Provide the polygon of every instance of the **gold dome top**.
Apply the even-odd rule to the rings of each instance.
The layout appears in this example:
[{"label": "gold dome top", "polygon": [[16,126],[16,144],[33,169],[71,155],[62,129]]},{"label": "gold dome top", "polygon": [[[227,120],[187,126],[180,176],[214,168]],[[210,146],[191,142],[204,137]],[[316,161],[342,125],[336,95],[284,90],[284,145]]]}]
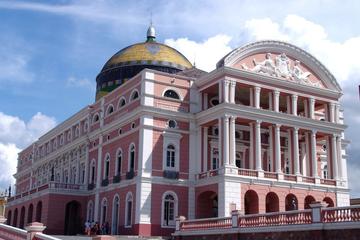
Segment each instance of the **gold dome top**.
[{"label": "gold dome top", "polygon": [[180,69],[184,69],[191,68],[192,64],[181,53],[174,49],[166,45],[158,43],[154,41],[147,41],[147,42],[135,44],[125,48],[121,50],[110,58],[105,65],[101,71],[106,71],[119,66],[134,65],[156,65],[172,67]]}]

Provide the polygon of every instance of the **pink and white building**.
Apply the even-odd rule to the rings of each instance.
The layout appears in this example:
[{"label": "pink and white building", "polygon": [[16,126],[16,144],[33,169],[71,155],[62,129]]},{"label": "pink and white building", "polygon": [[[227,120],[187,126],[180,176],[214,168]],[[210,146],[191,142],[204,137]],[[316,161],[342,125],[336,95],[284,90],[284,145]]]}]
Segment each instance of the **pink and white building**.
[{"label": "pink and white building", "polygon": [[[125,48],[111,58],[97,78],[98,88],[98,100],[80,111],[44,135],[19,154],[16,177],[16,194],[9,200],[6,210],[7,224],[23,228],[28,223],[36,220],[45,224],[47,233],[60,234],[72,234],[80,232],[85,221],[109,222],[112,234],[157,235],[168,235],[175,230],[175,217],[182,215],[189,219],[231,216],[231,211],[236,209],[246,214],[306,209],[313,201],[325,201],[331,206],[349,206],[349,195],[345,148],[348,142],[344,139],[344,120],[339,101],[342,91],[334,76],[313,56],[294,45],[277,41],[260,41],[235,49],[219,61],[215,70],[209,73],[201,71],[192,66],[181,53],[165,45],[156,43],[154,28],[148,30],[148,41]],[[119,80],[116,70],[126,71],[135,65],[139,71],[132,72],[133,76]],[[106,67],[115,60],[119,61],[110,67]]]}]

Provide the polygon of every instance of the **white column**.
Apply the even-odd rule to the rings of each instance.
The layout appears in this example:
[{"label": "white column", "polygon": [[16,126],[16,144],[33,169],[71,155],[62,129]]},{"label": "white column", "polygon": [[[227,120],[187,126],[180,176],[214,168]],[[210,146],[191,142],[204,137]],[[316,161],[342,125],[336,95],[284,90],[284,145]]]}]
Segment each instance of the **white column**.
[{"label": "white column", "polygon": [[280,92],[278,90],[274,90],[273,92],[274,104],[274,110],[275,112],[279,112],[279,100]]},{"label": "white column", "polygon": [[229,102],[231,103],[235,103],[235,95],[236,81],[230,81],[230,97]]},{"label": "white column", "polygon": [[256,169],[258,171],[263,171],[262,166],[262,162],[261,139],[261,121],[258,121],[258,119],[255,123],[255,151]]},{"label": "white column", "polygon": [[221,143],[223,143],[222,138],[222,118],[218,118],[218,147],[219,163],[219,167],[223,165],[220,163],[224,163],[223,159],[222,148],[223,144]]},{"label": "white column", "polygon": [[223,118],[223,131],[224,129],[223,141],[224,145],[223,146],[223,153],[224,165],[229,165],[229,116],[225,115]]},{"label": "white column", "polygon": [[310,174],[311,158],[311,150],[310,143],[309,132],[306,132],[305,135],[305,151],[306,157],[305,161],[306,165],[306,171],[307,175],[305,176],[311,176]]},{"label": "white column", "polygon": [[218,88],[218,97],[219,103],[222,103],[223,101],[223,81],[219,81],[218,86],[219,90]]},{"label": "white column", "polygon": [[299,143],[298,128],[296,127],[294,127],[293,132],[294,152],[293,154],[294,158],[294,172],[296,175],[300,175],[300,171],[299,154]]},{"label": "white column", "polygon": [[271,168],[269,171],[271,172],[274,171],[274,165],[273,150],[274,146],[273,141],[273,128],[271,124],[269,127],[269,156]]},{"label": "white column", "polygon": [[208,109],[208,94],[207,93],[203,93],[203,108],[204,110]]},{"label": "white column", "polygon": [[342,154],[341,139],[341,135],[339,135],[336,137],[336,141],[337,157],[338,173],[338,177],[342,180],[344,177],[344,175],[342,163]]},{"label": "white column", "polygon": [[254,123],[252,122],[250,122],[249,125],[250,142],[249,151],[249,167],[250,169],[254,169]]},{"label": "white column", "polygon": [[254,98],[254,102],[255,106],[253,107],[258,108],[260,108],[260,94],[261,88],[257,86],[255,86],[254,89],[254,93],[255,97]]},{"label": "white column", "polygon": [[275,166],[276,166],[275,170],[277,173],[281,173],[282,172],[281,167],[281,153],[280,136],[280,126],[282,125],[276,124],[275,127],[275,145],[274,143],[275,151]]},{"label": "white column", "polygon": [[311,152],[312,170],[312,176],[314,177],[318,177],[318,173],[317,158],[316,139],[316,132],[314,129],[311,133]]},{"label": "white column", "polygon": [[89,167],[89,142],[86,146],[85,151],[85,168],[84,183],[86,186],[87,188],[88,182],[88,177],[89,179],[88,175],[90,170]]},{"label": "white column", "polygon": [[292,102],[292,114],[296,116],[297,114],[297,103],[298,97],[297,95],[293,95],[291,96]]},{"label": "white column", "polygon": [[224,89],[223,94],[224,92],[224,99],[225,103],[228,103],[229,101],[229,88],[230,82],[228,80],[224,80],[223,89]]},{"label": "white column", "polygon": [[329,121],[333,123],[335,122],[335,104],[333,103],[329,103]]},{"label": "white column", "polygon": [[335,134],[334,133],[331,137],[331,162],[333,174],[333,179],[339,180],[338,171],[338,164],[337,157],[338,159],[337,148],[337,135]]},{"label": "white column", "polygon": [[340,104],[337,103],[335,106],[335,122],[338,123],[340,122]]},{"label": "white column", "polygon": [[208,127],[204,127],[203,130],[203,167],[204,167],[203,171],[206,172],[208,169],[207,162],[208,164]]},{"label": "white column", "polygon": [[[202,145],[202,127],[193,123],[190,122],[190,127],[194,126],[193,127],[193,128],[196,133],[196,149],[200,149]],[[196,173],[200,173],[203,172],[202,167],[202,160],[201,160],[203,156],[201,151],[196,151],[196,155],[195,159],[197,159],[195,162],[194,166],[195,170],[194,172]],[[192,172],[192,170],[190,167],[189,171]],[[192,125],[194,124],[195,126]],[[191,165],[191,160],[190,163]],[[190,136],[191,138],[191,135]]]},{"label": "white column", "polygon": [[236,118],[235,116],[231,116],[230,119],[230,153],[230,165],[235,166],[236,158],[236,146],[235,129],[235,122]]},{"label": "white column", "polygon": [[76,152],[76,169],[75,180],[75,184],[79,184],[80,182],[80,153],[81,149],[79,147],[78,150]]},{"label": "white column", "polygon": [[289,169],[290,167],[290,174],[292,174],[292,166],[294,165],[293,160],[294,162],[292,147],[292,140],[293,138],[291,129],[288,129],[287,131],[288,147],[287,146],[288,156],[290,164]]},{"label": "white column", "polygon": [[[306,150],[306,146],[304,142],[302,142],[300,146],[301,146],[301,153],[302,169],[302,174],[303,176],[307,176],[308,171],[307,170],[307,164],[306,159],[307,161]],[[306,135],[305,136],[306,138]]]},{"label": "white column", "polygon": [[309,97],[309,117],[312,119],[316,118],[315,117],[315,100],[312,96],[310,99]]}]

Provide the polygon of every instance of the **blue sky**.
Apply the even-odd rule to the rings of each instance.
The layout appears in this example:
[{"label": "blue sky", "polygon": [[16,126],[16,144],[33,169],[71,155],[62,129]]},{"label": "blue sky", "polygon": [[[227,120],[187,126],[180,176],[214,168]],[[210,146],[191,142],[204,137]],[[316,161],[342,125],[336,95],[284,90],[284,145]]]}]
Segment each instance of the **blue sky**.
[{"label": "blue sky", "polygon": [[353,180],[360,172],[360,131],[355,126],[360,124],[360,105],[357,88],[360,83],[360,28],[356,25],[360,20],[360,4],[355,1],[268,1],[120,1],[0,1],[0,162],[6,163],[0,169],[8,173],[0,177],[0,188],[6,186],[15,167],[16,153],[57,123],[61,122],[94,100],[95,92],[95,79],[104,64],[115,52],[128,45],[143,41],[152,14],[158,37],[158,41],[167,43],[181,51],[192,61],[196,61],[197,66],[206,70],[213,69],[217,61],[230,50],[255,40],[264,39],[278,39],[288,41],[310,52],[328,67],[331,72],[336,76],[344,91],[343,103],[348,126],[347,138],[352,141],[349,151],[349,172],[352,182],[353,196],[360,196],[360,184]]}]

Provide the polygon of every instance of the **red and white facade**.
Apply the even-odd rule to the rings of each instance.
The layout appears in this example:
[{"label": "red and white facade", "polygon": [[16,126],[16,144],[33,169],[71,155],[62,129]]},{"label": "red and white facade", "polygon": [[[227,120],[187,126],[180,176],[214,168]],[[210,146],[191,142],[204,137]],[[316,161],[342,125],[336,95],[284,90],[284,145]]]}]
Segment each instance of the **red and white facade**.
[{"label": "red and white facade", "polygon": [[146,69],[93,104],[83,109],[49,132],[20,153],[16,177],[16,195],[9,200],[6,215],[9,224],[21,227],[37,219],[47,226],[47,233],[73,233],[82,227],[86,220],[111,223],[111,234],[168,235],[175,230],[175,217],[181,215],[189,219],[231,216],[231,211],[237,209],[245,214],[304,209],[313,201],[324,201],[333,206],[349,206],[349,192],[347,178],[346,160],[343,115],[340,106],[341,89],[333,76],[322,64],[309,54],[290,44],[274,41],[261,41],[236,49],[219,61],[216,69],[197,78],[165,73]]}]

